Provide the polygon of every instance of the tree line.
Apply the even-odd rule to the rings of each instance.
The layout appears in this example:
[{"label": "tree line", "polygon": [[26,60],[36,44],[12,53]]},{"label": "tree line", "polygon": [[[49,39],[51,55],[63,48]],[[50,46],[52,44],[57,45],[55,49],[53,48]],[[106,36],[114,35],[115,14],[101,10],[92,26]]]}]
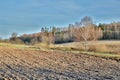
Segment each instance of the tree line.
[{"label": "tree line", "polygon": [[120,40],[120,22],[112,22],[114,23],[106,24],[99,24],[98,28],[99,27],[102,29],[103,33],[103,39],[113,39]]},{"label": "tree line", "polygon": [[42,27],[40,31],[40,32],[32,34],[24,34],[20,36],[17,35],[17,33],[12,33],[10,38],[5,40],[1,40],[0,38],[0,41],[15,43],[30,44],[35,44],[43,42],[44,43],[50,44],[53,43],[51,44],[60,43],[70,42],[79,41],[84,41],[86,42],[85,46],[86,44],[87,46],[87,41],[91,40],[108,39],[120,39],[120,22],[116,22],[108,24],[100,24],[98,25],[94,24],[94,23],[91,17],[87,16],[86,16],[82,18],[80,22],[77,22],[73,24],[69,24],[68,27],[60,28],[54,26],[52,27]]}]

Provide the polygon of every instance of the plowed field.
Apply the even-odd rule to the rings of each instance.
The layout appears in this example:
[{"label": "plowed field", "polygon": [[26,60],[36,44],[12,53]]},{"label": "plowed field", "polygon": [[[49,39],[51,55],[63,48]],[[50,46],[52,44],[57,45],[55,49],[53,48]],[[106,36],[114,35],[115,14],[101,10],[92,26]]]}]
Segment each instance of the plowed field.
[{"label": "plowed field", "polygon": [[83,54],[74,53],[70,52],[56,51],[48,51],[36,50],[22,49],[12,48],[5,46],[0,46],[0,80],[10,80],[8,79],[15,80],[120,80],[120,62],[118,62],[114,60],[97,57]]}]

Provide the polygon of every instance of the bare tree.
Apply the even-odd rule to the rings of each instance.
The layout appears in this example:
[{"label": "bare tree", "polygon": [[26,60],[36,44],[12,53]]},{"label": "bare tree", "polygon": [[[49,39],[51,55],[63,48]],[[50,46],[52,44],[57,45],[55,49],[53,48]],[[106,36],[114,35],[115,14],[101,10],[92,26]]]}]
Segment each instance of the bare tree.
[{"label": "bare tree", "polygon": [[87,53],[88,47],[87,48],[88,43],[88,40],[90,40],[92,34],[95,30],[95,28],[92,21],[91,17],[86,16],[81,20],[80,25],[74,27],[74,36],[79,40],[80,40],[84,41],[85,50]]},{"label": "bare tree", "polygon": [[53,26],[52,29],[51,33],[52,31],[52,42],[55,43],[55,39],[56,33],[56,27]]},{"label": "bare tree", "polygon": [[0,37],[0,42],[2,42],[2,37]]}]

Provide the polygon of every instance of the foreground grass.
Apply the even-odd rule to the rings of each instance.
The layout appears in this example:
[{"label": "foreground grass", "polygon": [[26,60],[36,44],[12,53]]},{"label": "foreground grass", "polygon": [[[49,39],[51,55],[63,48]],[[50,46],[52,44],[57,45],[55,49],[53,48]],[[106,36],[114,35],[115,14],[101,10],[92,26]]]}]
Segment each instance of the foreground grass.
[{"label": "foreground grass", "polygon": [[120,61],[120,55],[118,54],[105,53],[101,52],[95,52],[89,51],[85,52],[87,51],[74,50],[70,50],[67,48],[68,49],[62,48],[64,49],[59,48],[61,49],[57,48],[57,49],[54,48],[54,50],[64,51],[65,52],[70,52],[80,54],[85,54],[95,56],[107,58],[110,58],[115,59]]},{"label": "foreground grass", "polygon": [[21,49],[25,49],[36,50],[41,48],[39,47],[38,47],[30,45],[18,44],[5,43],[0,43],[0,46],[12,48]]},{"label": "foreground grass", "polygon": [[61,44],[55,45],[55,47],[51,48],[55,50],[68,51],[76,53],[84,54],[96,56],[103,57],[107,58],[116,59],[120,61],[120,41],[91,41],[89,42],[88,43],[88,48],[89,46],[88,52],[85,52],[84,49],[84,42],[75,42],[71,43]]},{"label": "foreground grass", "polygon": [[0,46],[12,48],[21,49],[25,49],[29,50],[27,49],[32,50],[36,50],[49,51],[58,51],[69,52],[81,54],[85,54],[95,56],[108,58],[112,58],[116,59],[120,61],[120,55],[118,54],[113,54],[105,52],[96,52],[90,51],[86,52],[82,50],[72,50],[71,47],[62,47],[58,46],[60,47],[57,46],[57,47],[53,45],[49,45],[49,46],[45,44],[38,44],[33,46],[31,45],[15,44],[5,43],[4,43],[0,43]]}]

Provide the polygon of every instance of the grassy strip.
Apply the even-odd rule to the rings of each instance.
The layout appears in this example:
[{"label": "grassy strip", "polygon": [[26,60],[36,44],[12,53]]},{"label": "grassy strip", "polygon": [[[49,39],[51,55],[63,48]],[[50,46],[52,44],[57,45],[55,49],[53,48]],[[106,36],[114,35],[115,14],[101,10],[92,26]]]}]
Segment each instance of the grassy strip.
[{"label": "grassy strip", "polygon": [[120,55],[118,54],[105,53],[101,52],[89,52],[91,51],[86,52],[82,50],[72,50],[69,48],[65,48],[67,49],[59,47],[58,47],[56,48],[52,48],[52,50],[58,50],[66,52],[70,52],[75,53],[84,54],[96,56],[100,57],[111,58],[115,58],[119,60],[120,62]]},{"label": "grassy strip", "polygon": [[20,44],[16,44],[4,43],[0,43],[0,46],[12,48],[21,49],[34,49],[35,48],[36,50],[37,47],[29,45],[28,46],[26,45]]},{"label": "grassy strip", "polygon": [[58,51],[69,52],[82,54],[86,54],[96,56],[110,58],[115,58],[120,60],[120,55],[116,54],[105,53],[95,52],[88,52],[77,50],[71,50],[71,48],[66,48],[56,47],[58,48],[54,47],[50,48],[51,47],[47,48],[49,47],[45,48],[43,48],[39,46],[34,46],[28,45],[30,46],[24,45],[20,45],[22,44],[18,45],[14,44],[0,43],[0,46],[6,46],[11,48],[22,49],[36,50],[50,51]]}]

